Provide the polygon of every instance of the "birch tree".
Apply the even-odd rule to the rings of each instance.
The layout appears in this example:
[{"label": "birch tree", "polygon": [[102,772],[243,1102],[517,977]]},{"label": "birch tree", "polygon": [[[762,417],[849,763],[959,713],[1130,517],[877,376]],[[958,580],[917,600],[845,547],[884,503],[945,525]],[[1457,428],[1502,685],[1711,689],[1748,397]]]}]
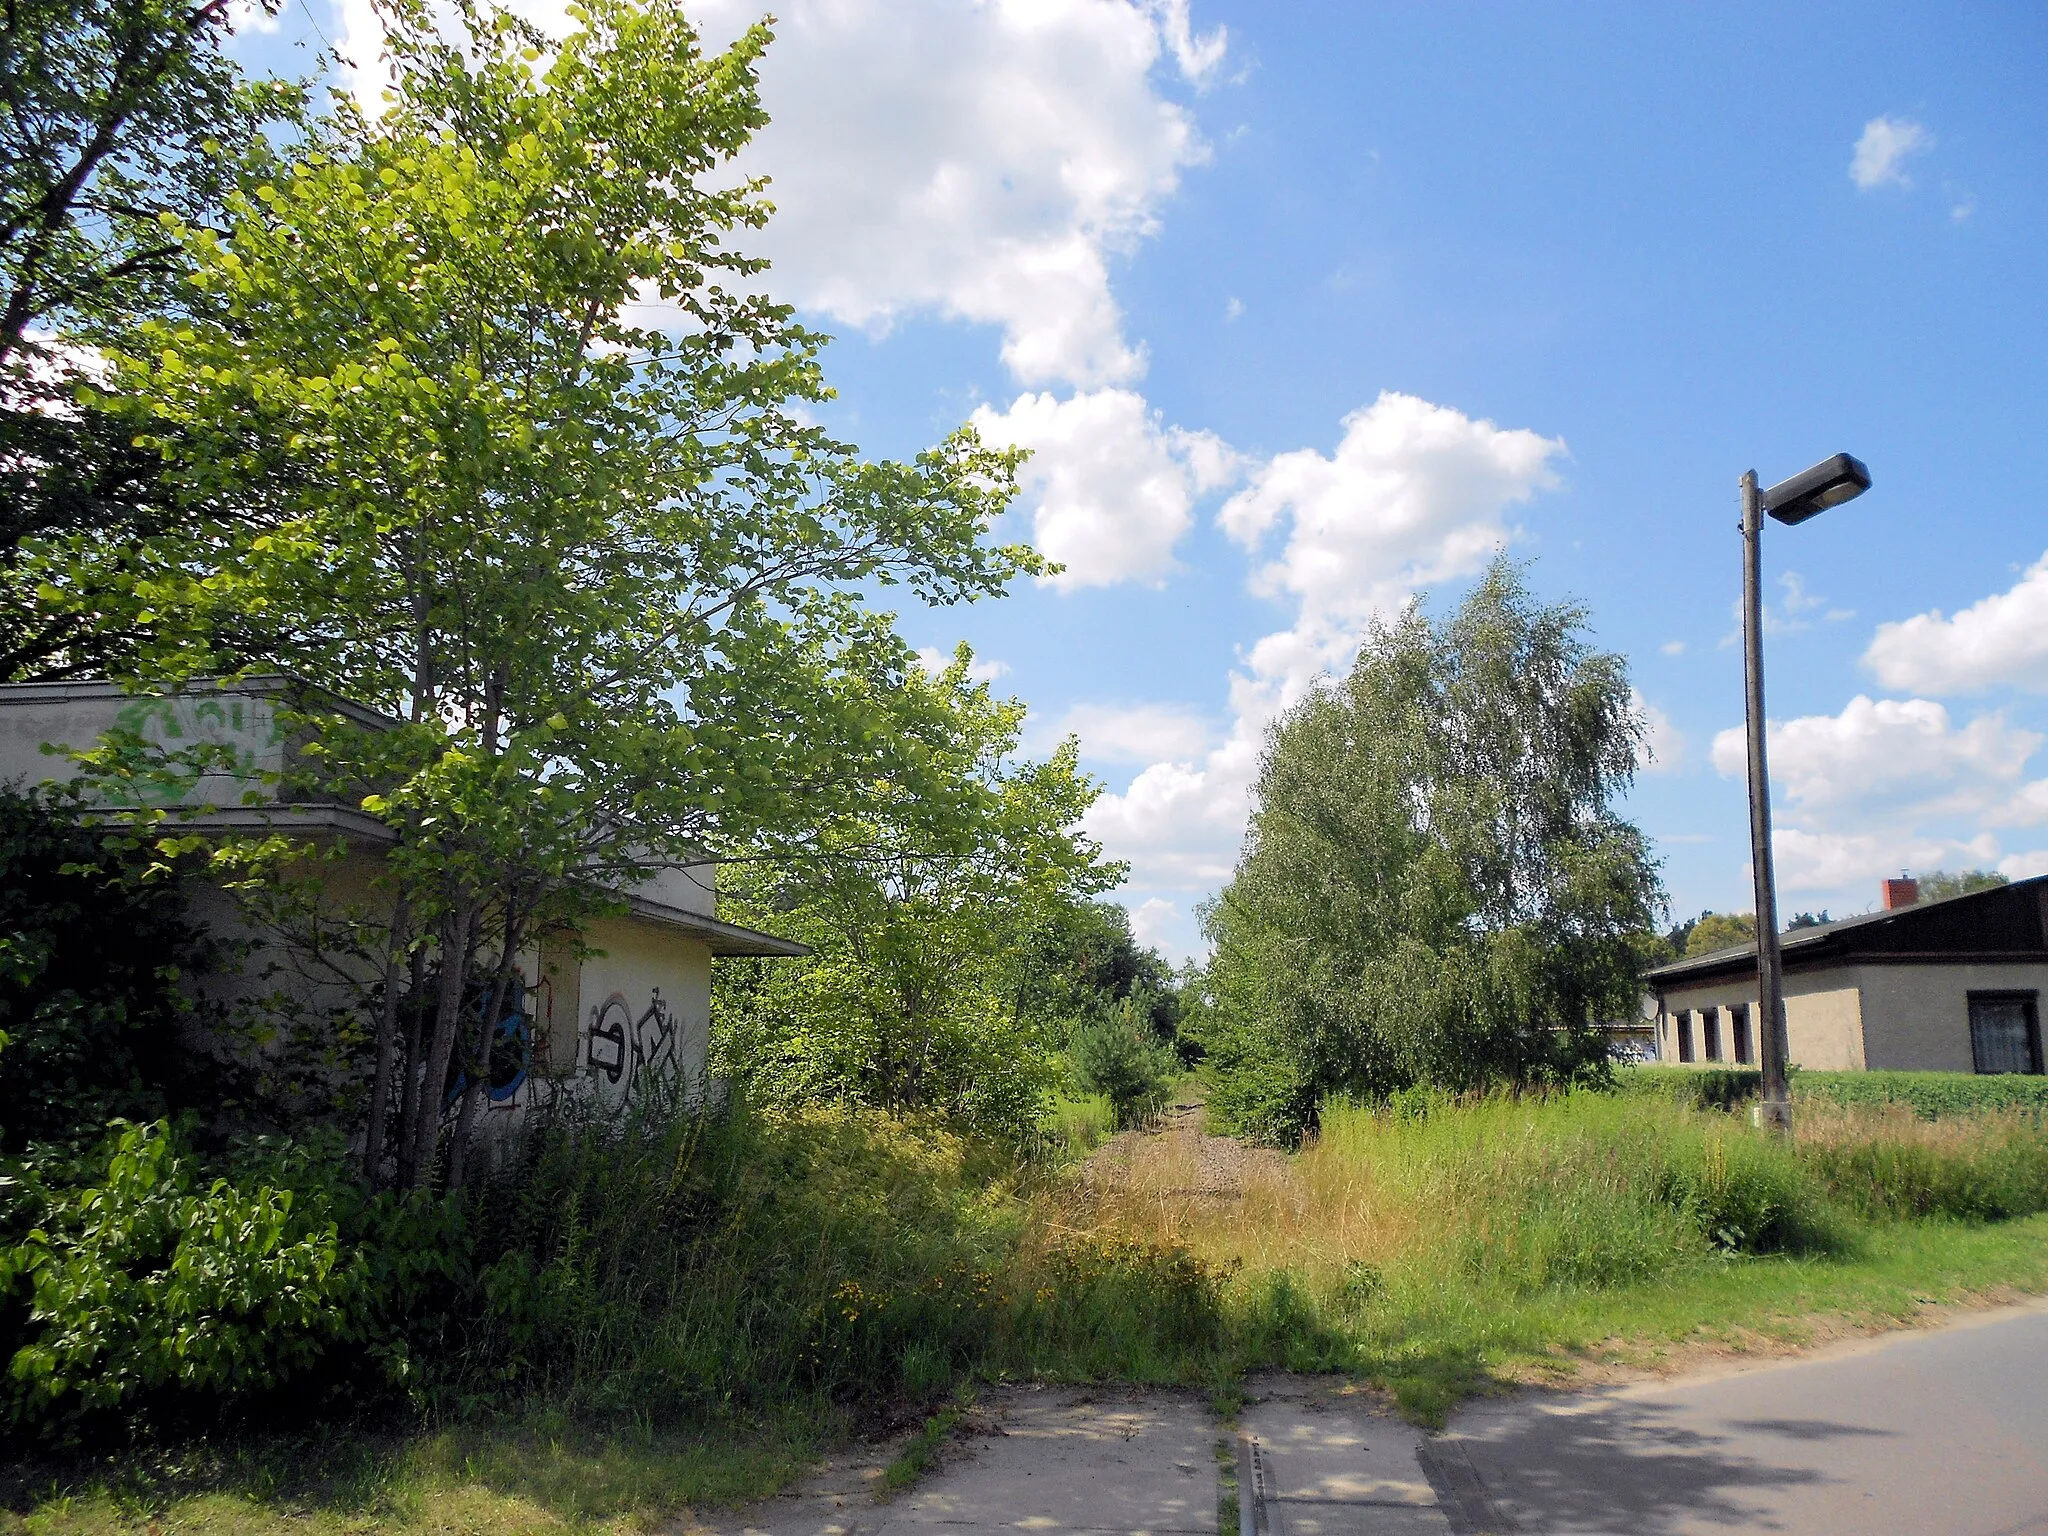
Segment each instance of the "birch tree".
[{"label": "birch tree", "polygon": [[1640,987],[1635,974],[1663,894],[1643,836],[1614,805],[1634,775],[1643,729],[1620,657],[1592,647],[1582,607],[1538,602],[1505,556],[1446,621],[1433,624],[1417,604],[1371,631],[1348,677],[1322,683],[1272,727],[1261,766],[1253,818],[1234,876],[1204,916],[1215,949],[1205,977],[1209,1004],[1200,1024],[1220,1081],[1215,1101],[1244,1127],[1279,1142],[1300,1137],[1330,1093],[1380,1094],[1423,1081],[1455,1089],[1561,1081],[1603,1069],[1601,1020],[1633,1015]]}]

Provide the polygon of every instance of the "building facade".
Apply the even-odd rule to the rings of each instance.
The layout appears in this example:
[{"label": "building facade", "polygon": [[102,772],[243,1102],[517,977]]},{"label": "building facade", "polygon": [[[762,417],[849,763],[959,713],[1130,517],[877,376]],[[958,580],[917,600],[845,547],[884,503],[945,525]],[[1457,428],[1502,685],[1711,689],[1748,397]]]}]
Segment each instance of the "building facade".
[{"label": "building facade", "polygon": [[[2048,875],[1934,902],[1919,902],[1912,881],[1886,881],[1889,909],[1782,935],[1788,1058],[1793,1065],[1815,1070],[1923,1070],[2042,1073],[2040,999],[2048,987]],[[1657,1059],[1665,1064],[1755,1065],[1761,1046],[1754,942],[1652,969],[1643,977],[1656,1005]]]},{"label": "building facade", "polygon": [[[712,964],[723,956],[793,956],[808,953],[804,945],[718,920],[714,862],[660,868],[623,895],[625,912],[591,919],[580,932],[549,934],[515,957],[513,1005],[500,1029],[485,1098],[491,1120],[509,1123],[545,1093],[569,1086],[622,1107],[656,1077],[701,1082],[707,1065]],[[378,878],[394,838],[385,823],[344,802],[280,796],[309,733],[297,724],[309,709],[338,714],[372,730],[392,722],[343,700],[279,677],[257,677],[161,697],[134,696],[109,683],[0,684],[0,786],[64,783],[77,774],[69,752],[90,750],[115,729],[171,754],[199,748],[189,779],[150,781],[133,799],[179,813],[199,832],[279,832],[319,849],[320,897],[334,909],[375,910],[392,899]],[[243,909],[223,892],[202,889],[194,898],[194,915],[212,931],[234,938],[245,956],[234,972],[194,983],[219,1008],[276,1006],[312,1016],[358,1004],[374,976],[348,973],[346,958],[324,957],[318,964],[250,926]]]}]

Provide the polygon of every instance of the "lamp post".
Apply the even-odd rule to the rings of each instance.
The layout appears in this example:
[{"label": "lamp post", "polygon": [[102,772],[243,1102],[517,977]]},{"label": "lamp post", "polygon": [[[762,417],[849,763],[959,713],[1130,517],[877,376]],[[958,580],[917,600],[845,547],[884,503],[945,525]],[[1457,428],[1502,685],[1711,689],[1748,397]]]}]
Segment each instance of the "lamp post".
[{"label": "lamp post", "polygon": [[1765,512],[1782,523],[1793,526],[1861,494],[1872,482],[1863,463],[1843,452],[1760,493],[1754,471],[1746,471],[1740,480],[1744,547],[1743,605],[1748,773],[1756,929],[1763,1096],[1756,1113],[1758,1124],[1776,1130],[1790,1130],[1791,1119],[1787,1078],[1788,1051],[1782,992],[1782,968],[1776,909],[1767,770],[1762,641],[1761,517]]}]

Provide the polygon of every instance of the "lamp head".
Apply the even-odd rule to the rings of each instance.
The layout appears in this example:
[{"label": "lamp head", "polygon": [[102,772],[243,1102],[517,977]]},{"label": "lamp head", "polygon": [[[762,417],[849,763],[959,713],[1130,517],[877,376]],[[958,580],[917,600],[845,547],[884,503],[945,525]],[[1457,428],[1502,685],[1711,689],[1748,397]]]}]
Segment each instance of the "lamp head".
[{"label": "lamp head", "polygon": [[1788,525],[1795,525],[1859,495],[1871,485],[1871,478],[1865,464],[1847,453],[1839,453],[1816,465],[1771,487],[1762,494],[1763,508],[1775,519]]}]

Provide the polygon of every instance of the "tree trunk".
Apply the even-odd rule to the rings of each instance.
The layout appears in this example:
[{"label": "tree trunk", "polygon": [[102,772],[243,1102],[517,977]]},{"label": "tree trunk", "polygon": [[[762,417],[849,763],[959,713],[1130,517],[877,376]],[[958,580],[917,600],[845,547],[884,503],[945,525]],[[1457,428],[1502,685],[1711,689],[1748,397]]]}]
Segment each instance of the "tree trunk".
[{"label": "tree trunk", "polygon": [[488,1089],[490,1058],[495,1033],[503,1015],[520,935],[520,923],[515,902],[507,897],[502,949],[491,991],[484,1004],[474,1052],[466,1069],[467,1082],[451,1144],[448,1183],[449,1189],[460,1189],[465,1179],[467,1158],[476,1119]]},{"label": "tree trunk", "polygon": [[415,947],[410,955],[407,996],[412,1002],[408,1010],[407,1035],[402,1082],[397,1155],[397,1183],[399,1188],[412,1188],[414,1181],[413,1145],[415,1141],[422,1066],[422,1012],[420,1004],[425,982],[425,947]]},{"label": "tree trunk", "polygon": [[393,1079],[396,1068],[398,1013],[401,999],[400,980],[406,951],[409,945],[410,906],[405,896],[399,896],[392,915],[384,978],[384,988],[376,1034],[376,1057],[365,1144],[364,1173],[372,1187],[383,1186],[389,1114]]},{"label": "tree trunk", "polygon": [[460,891],[444,921],[434,1023],[422,1066],[414,1126],[412,1183],[416,1186],[432,1183],[436,1148],[441,1120],[441,1098],[460,1021],[459,1014],[467,976],[469,958],[477,938],[478,914],[473,895]]}]

